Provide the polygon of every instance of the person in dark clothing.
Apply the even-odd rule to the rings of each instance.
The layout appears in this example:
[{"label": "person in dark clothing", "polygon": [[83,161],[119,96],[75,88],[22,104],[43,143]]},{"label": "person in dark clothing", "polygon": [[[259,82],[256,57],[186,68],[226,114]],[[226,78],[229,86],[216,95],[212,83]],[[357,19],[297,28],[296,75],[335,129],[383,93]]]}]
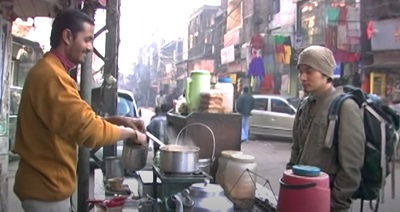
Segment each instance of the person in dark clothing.
[{"label": "person in dark clothing", "polygon": [[[165,103],[160,106],[160,112],[154,116],[147,127],[147,131],[166,144],[168,144],[168,139],[169,141],[167,130],[167,119],[166,114],[170,109],[171,111],[171,107],[169,104]],[[154,158],[159,150],[160,146],[155,141],[154,144]]]},{"label": "person in dark clothing", "polygon": [[155,113],[155,115],[151,117],[150,121],[151,121],[161,113],[161,106],[156,106],[154,111]]},{"label": "person in dark clothing", "polygon": [[255,105],[255,101],[251,94],[249,93],[249,89],[250,88],[246,87],[243,90],[243,94],[238,97],[236,104],[236,108],[238,112],[242,115],[242,129],[241,138],[242,142],[244,142],[248,140],[249,134],[249,118],[251,115],[251,111],[254,109]]}]

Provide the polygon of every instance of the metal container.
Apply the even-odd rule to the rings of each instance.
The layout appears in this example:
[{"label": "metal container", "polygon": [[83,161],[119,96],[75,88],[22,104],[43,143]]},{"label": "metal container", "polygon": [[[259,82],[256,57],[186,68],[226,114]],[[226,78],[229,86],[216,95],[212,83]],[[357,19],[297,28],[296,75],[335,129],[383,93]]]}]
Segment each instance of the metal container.
[{"label": "metal container", "polygon": [[[214,160],[215,150],[215,137],[213,132],[211,128],[204,124],[200,123],[192,123],[187,125],[181,129],[177,136],[176,143],[167,145],[160,147],[160,169],[165,172],[170,173],[191,173],[199,171],[199,163],[200,161],[203,169],[208,166],[211,166]],[[180,136],[187,127],[198,125],[207,128],[210,132],[212,136],[213,140],[213,149],[212,154],[210,159],[202,159],[199,161],[199,156],[200,148],[196,146],[186,146],[177,144]]]},{"label": "metal container", "polygon": [[220,185],[216,184],[209,184],[209,182],[204,183],[197,183],[193,184],[187,189],[173,196],[172,200],[175,202],[176,207],[175,212],[195,212],[199,211],[208,212],[214,212],[218,211],[223,212],[234,212],[234,205],[224,194],[224,190]]},{"label": "metal container", "polygon": [[199,169],[207,173],[208,174],[210,174],[210,169],[212,162],[213,161],[209,158],[204,158],[206,159],[199,159],[198,161],[198,165]]},{"label": "metal container", "polygon": [[124,176],[123,168],[121,162],[119,158],[114,156],[110,156],[105,158],[105,170],[106,180],[114,178],[123,178]]},{"label": "metal container", "polygon": [[191,146],[173,145],[166,145],[160,148],[160,169],[165,172],[170,173],[192,173],[198,171],[198,164],[199,154],[200,148]]},{"label": "metal container", "polygon": [[148,143],[141,145],[137,145],[133,144],[130,140],[125,140],[124,142],[122,154],[122,162],[123,168],[129,171],[135,171],[143,169],[146,165],[147,161],[148,149]]}]

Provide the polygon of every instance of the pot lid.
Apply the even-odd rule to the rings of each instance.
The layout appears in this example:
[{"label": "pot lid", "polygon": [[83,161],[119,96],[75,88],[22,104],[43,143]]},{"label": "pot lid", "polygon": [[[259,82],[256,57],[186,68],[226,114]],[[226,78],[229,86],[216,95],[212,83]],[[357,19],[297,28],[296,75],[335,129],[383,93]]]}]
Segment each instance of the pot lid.
[{"label": "pot lid", "polygon": [[232,155],[237,154],[243,154],[243,152],[234,150],[225,150],[221,152],[221,157],[227,158],[231,158]]},{"label": "pot lid", "polygon": [[203,70],[194,70],[193,72],[192,70],[190,74],[193,75],[210,75],[211,77],[211,73],[209,71]]},{"label": "pot lid", "polygon": [[191,195],[197,197],[203,197],[218,196],[222,196],[224,195],[224,191],[222,187],[218,184],[197,183],[196,183],[194,184],[192,184],[189,189]]},{"label": "pot lid", "polygon": [[251,155],[239,154],[234,154],[230,157],[232,157],[233,160],[234,158],[234,160],[246,163],[251,163],[255,161],[255,157]]},{"label": "pot lid", "polygon": [[195,146],[189,146],[173,144],[170,144],[160,147],[160,150],[164,151],[173,152],[196,152],[200,151],[200,148]]}]

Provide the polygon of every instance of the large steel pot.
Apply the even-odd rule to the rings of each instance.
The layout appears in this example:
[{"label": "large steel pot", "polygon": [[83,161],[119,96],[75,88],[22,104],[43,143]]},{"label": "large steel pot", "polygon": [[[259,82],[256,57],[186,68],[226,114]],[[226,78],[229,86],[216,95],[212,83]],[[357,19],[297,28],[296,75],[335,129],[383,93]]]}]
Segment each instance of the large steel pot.
[{"label": "large steel pot", "polygon": [[198,171],[198,163],[200,147],[192,146],[174,145],[170,144],[172,145],[167,145],[160,147],[160,169],[165,172],[172,173],[192,173]]},{"label": "large steel pot", "polygon": [[177,143],[180,136],[184,130],[188,127],[195,125],[199,125],[204,127],[208,129],[212,135],[213,141],[213,149],[211,159],[211,164],[214,160],[215,150],[215,137],[213,132],[210,127],[204,124],[200,123],[193,123],[185,126],[177,135],[176,144],[167,145],[160,147],[160,169],[165,172],[172,173],[191,173],[199,171],[199,154],[200,148],[195,146],[191,146],[179,145]]}]

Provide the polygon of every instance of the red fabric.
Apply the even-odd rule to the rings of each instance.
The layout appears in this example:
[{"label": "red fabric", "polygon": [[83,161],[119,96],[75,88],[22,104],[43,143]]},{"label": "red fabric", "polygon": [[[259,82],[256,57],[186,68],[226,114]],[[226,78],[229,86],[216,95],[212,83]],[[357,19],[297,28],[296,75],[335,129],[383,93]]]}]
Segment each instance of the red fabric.
[{"label": "red fabric", "polygon": [[275,47],[276,54],[277,53],[285,53],[284,46],[285,45],[277,44]]},{"label": "red fabric", "polygon": [[260,86],[262,90],[271,90],[273,87],[273,75],[271,74],[266,74],[263,81],[262,82]]},{"label": "red fabric", "polygon": [[363,82],[362,83],[361,88],[364,92],[369,94],[370,92],[370,80],[369,75],[365,75],[365,78]]},{"label": "red fabric", "polygon": [[336,50],[334,53],[335,58],[337,63],[345,63],[358,62],[359,60],[359,55],[357,53],[353,53],[341,50]]},{"label": "red fabric", "polygon": [[339,24],[346,24],[347,22],[347,8],[345,7],[340,7],[339,10],[339,16],[338,21],[339,19]]},{"label": "red fabric", "polygon": [[325,46],[333,51],[337,49],[336,48],[337,44],[336,45],[337,37],[337,27],[333,26],[328,26],[325,31]]},{"label": "red fabric", "polygon": [[258,50],[262,49],[260,50],[264,49],[264,39],[261,35],[257,34],[259,35],[254,35],[251,39],[251,47]]},{"label": "red fabric", "polygon": [[369,21],[367,27],[367,38],[370,39],[372,38],[374,29],[373,28],[373,22],[371,21]]},{"label": "red fabric", "polygon": [[55,50],[51,50],[50,52],[59,59],[66,70],[67,71],[68,71],[74,67],[77,65],[74,63],[66,57],[66,56],[59,52]]}]

